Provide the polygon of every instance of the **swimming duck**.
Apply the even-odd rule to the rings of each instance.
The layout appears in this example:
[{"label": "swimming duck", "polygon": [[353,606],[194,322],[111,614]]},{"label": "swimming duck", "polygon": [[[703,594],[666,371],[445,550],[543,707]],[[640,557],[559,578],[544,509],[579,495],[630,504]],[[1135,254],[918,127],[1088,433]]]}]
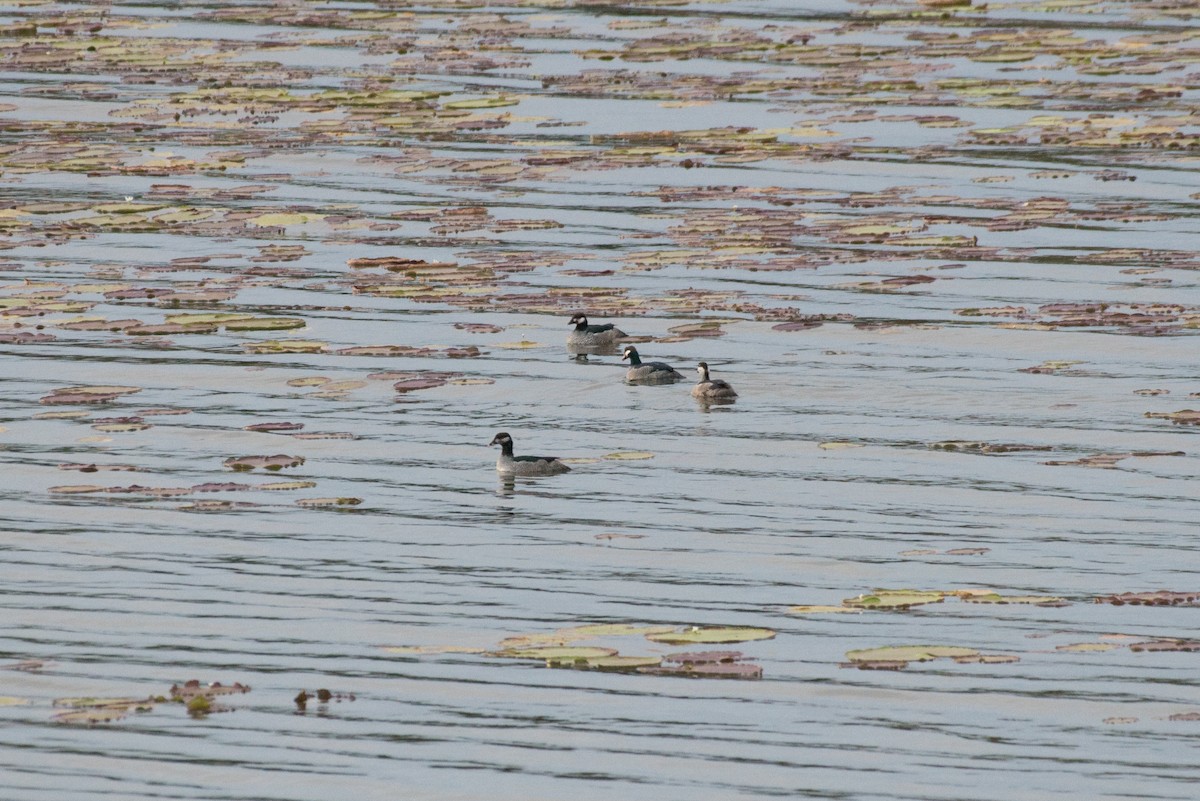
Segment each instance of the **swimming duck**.
[{"label": "swimming duck", "polygon": [[711,379],[709,375],[709,365],[705,362],[700,362],[697,368],[700,378],[699,382],[693,387],[691,392],[692,396],[702,400],[731,400],[737,397],[737,394],[729,383],[720,379]]},{"label": "swimming duck", "polygon": [[540,456],[521,456],[517,457],[513,455],[513,439],[507,432],[499,432],[494,437],[488,445],[500,445],[502,450],[501,454],[496,463],[496,469],[501,475],[516,476],[547,476],[569,472],[570,468],[556,457]]},{"label": "swimming duck", "polygon": [[568,337],[567,343],[569,347],[611,347],[619,340],[627,336],[624,332],[617,328],[613,324],[589,325],[586,315],[580,313],[574,315],[569,321],[574,327]]},{"label": "swimming duck", "polygon": [[625,347],[621,360],[629,360],[630,364],[626,374],[626,380],[630,382],[645,383],[671,383],[684,379],[683,375],[664,362],[642,362],[636,347],[630,345]]}]

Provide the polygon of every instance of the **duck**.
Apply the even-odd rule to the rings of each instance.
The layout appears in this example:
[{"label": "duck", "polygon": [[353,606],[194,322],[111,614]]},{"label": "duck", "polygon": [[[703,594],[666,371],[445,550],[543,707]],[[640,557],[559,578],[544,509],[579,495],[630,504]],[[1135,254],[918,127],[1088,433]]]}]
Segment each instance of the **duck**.
[{"label": "duck", "polygon": [[496,434],[488,445],[501,445],[501,454],[496,463],[497,472],[506,476],[548,476],[569,472],[570,468],[556,457],[542,456],[513,456],[513,439],[507,432],[501,432]]},{"label": "duck", "polygon": [[615,345],[617,341],[628,336],[613,324],[590,325],[585,314],[579,313],[570,318],[570,323],[574,328],[569,335],[567,341],[568,347],[582,347],[586,348],[609,347]]},{"label": "duck", "polygon": [[639,354],[636,348],[631,345],[625,347],[622,356],[622,360],[628,360],[630,364],[625,377],[628,382],[649,383],[672,383],[684,379],[683,375],[664,362],[642,362]]},{"label": "duck", "polygon": [[707,363],[702,361],[697,365],[697,371],[700,376],[700,381],[692,388],[691,395],[697,399],[715,401],[731,400],[739,396],[730,384],[722,379],[711,379],[709,373],[709,367]]}]

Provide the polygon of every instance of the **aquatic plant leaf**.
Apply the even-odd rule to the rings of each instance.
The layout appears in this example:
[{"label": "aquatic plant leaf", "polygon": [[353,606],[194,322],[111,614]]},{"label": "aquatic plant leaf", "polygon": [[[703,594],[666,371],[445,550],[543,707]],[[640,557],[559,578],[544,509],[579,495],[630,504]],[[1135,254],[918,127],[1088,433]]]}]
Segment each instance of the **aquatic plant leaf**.
[{"label": "aquatic plant leaf", "polygon": [[1149,592],[1130,592],[1098,597],[1093,599],[1095,603],[1106,603],[1114,605],[1132,605],[1165,606],[1185,605],[1190,606],[1200,605],[1200,592],[1160,591],[1153,591]]},{"label": "aquatic plant leaf", "polygon": [[225,330],[231,332],[254,331],[285,330],[297,329],[306,327],[306,321],[299,318],[275,317],[249,317],[235,320],[224,323]]},{"label": "aquatic plant leaf", "polygon": [[691,678],[756,680],[762,678],[763,671],[760,665],[741,662],[719,662],[717,663],[688,663],[638,668],[637,672],[650,675]]},{"label": "aquatic plant leaf", "polygon": [[621,451],[606,454],[600,458],[606,460],[625,461],[644,460],[654,458],[654,454],[648,452],[634,451]]},{"label": "aquatic plant leaf", "polygon": [[1076,466],[1093,468],[1110,469],[1114,468],[1124,459],[1135,457],[1172,456],[1184,456],[1185,452],[1179,451],[1167,452],[1142,452],[1108,453],[1094,454],[1074,460],[1052,460],[1043,462],[1042,464],[1057,466]]},{"label": "aquatic plant leaf", "polygon": [[1193,652],[1200,651],[1200,640],[1190,639],[1160,639],[1133,643],[1129,645],[1130,650],[1136,652]]},{"label": "aquatic plant leaf", "polygon": [[669,654],[663,657],[663,661],[672,663],[689,664],[705,664],[731,662],[741,659],[744,655],[739,651],[704,651],[700,652],[681,652]]},{"label": "aquatic plant leaf", "polygon": [[267,491],[290,491],[311,488],[317,486],[316,482],[310,481],[304,481],[299,481],[277,482],[266,484],[258,485],[255,489]]},{"label": "aquatic plant leaf", "polygon": [[230,685],[224,685],[219,682],[205,684],[193,679],[180,684],[173,685],[169,691],[170,697],[175,700],[187,700],[199,696],[213,697],[236,694],[243,694],[250,691],[252,687],[236,682]]},{"label": "aquatic plant leaf", "polygon": [[563,659],[553,658],[547,659],[547,667],[622,672],[633,672],[640,668],[652,667],[660,664],[663,658],[654,656],[626,656],[615,655],[585,658],[569,658]]},{"label": "aquatic plant leaf", "polygon": [[100,698],[78,697],[54,699],[53,705],[57,707],[70,707],[69,711],[56,713],[53,717],[54,722],[66,724],[83,725],[92,725],[117,721],[122,719],[132,712],[142,712],[151,710],[155,703],[154,698]]},{"label": "aquatic plant leaf", "polygon": [[772,629],[753,627],[691,627],[678,631],[645,635],[650,641],[672,644],[713,644],[732,643],[770,639],[776,637],[776,632]]},{"label": "aquatic plant leaf", "polygon": [[124,329],[124,333],[133,336],[140,336],[157,337],[164,336],[213,334],[217,331],[217,326],[207,326],[194,324],[188,325],[165,323],[163,324],[146,324],[128,327]]},{"label": "aquatic plant leaf", "polygon": [[363,502],[361,498],[347,497],[331,497],[329,498],[319,498],[299,499],[295,503],[300,506],[310,508],[319,508],[340,507],[355,506],[359,505]]},{"label": "aquatic plant leaf", "polygon": [[262,342],[245,343],[241,346],[249,352],[259,354],[306,353],[322,353],[328,350],[328,344],[322,341],[306,340],[267,340]]},{"label": "aquatic plant leaf", "polygon": [[850,607],[869,609],[888,609],[905,610],[913,606],[943,602],[948,593],[936,591],[887,590],[878,590],[872,593],[860,595],[854,598],[844,599],[843,604]]},{"label": "aquatic plant leaf", "polygon": [[247,471],[260,468],[270,471],[276,471],[286,468],[295,467],[305,463],[304,457],[277,454],[269,456],[253,456],[231,457],[224,461],[224,466],[237,471]]},{"label": "aquatic plant leaf", "polygon": [[988,454],[1035,451],[1047,451],[1052,450],[1052,446],[1046,445],[1030,445],[1011,443],[999,443],[973,442],[953,440],[930,443],[929,448],[936,450]]},{"label": "aquatic plant leaf", "polygon": [[862,670],[882,670],[897,671],[905,669],[909,665],[909,661],[899,660],[877,659],[860,659],[843,664],[842,667],[853,667]]},{"label": "aquatic plant leaf", "polygon": [[618,653],[617,649],[582,646],[545,646],[541,647],[507,649],[488,653],[492,656],[508,658],[563,661],[582,660],[614,656]]},{"label": "aquatic plant leaf", "polygon": [[968,603],[985,604],[1023,604],[1060,607],[1070,605],[1063,597],[1051,596],[1004,596],[997,593],[989,593],[987,594],[974,594],[962,597],[963,601]]},{"label": "aquatic plant leaf", "polygon": [[953,657],[954,662],[960,664],[1010,664],[1020,662],[1020,656],[1009,654],[975,654],[973,655],[968,655]]},{"label": "aquatic plant leaf", "polygon": [[262,227],[284,227],[296,225],[302,225],[310,222],[324,220],[324,215],[312,213],[290,212],[281,212],[263,214],[246,221],[251,224]]},{"label": "aquatic plant leaf", "polygon": [[1078,643],[1056,646],[1056,651],[1085,653],[1092,652],[1103,652],[1113,650],[1121,647],[1118,643],[1104,642],[1087,642],[1085,643]]},{"label": "aquatic plant leaf", "polygon": [[978,649],[956,646],[906,645],[908,646],[889,646],[867,649],[853,650],[846,653],[846,658],[852,662],[874,662],[878,661],[897,662],[929,661],[941,658],[973,657],[979,655]]},{"label": "aquatic plant leaf", "polygon": [[1188,721],[1186,722],[1200,721],[1200,712],[1194,711],[1181,713],[1175,713],[1168,716],[1168,720],[1173,721]]},{"label": "aquatic plant leaf", "polygon": [[843,606],[807,605],[790,606],[787,611],[791,614],[814,614],[837,613],[848,613],[861,614],[863,610],[861,607]]},{"label": "aquatic plant leaf", "polygon": [[663,633],[674,631],[676,627],[667,625],[644,625],[620,623],[611,624],[587,624],[574,627],[559,629],[552,633],[552,636],[568,641],[605,637],[645,635]]},{"label": "aquatic plant leaf", "polygon": [[446,102],[441,107],[445,109],[468,109],[491,108],[516,105],[520,102],[519,98],[500,95]]},{"label": "aquatic plant leaf", "polygon": [[91,427],[96,430],[108,433],[130,433],[145,430],[153,427],[151,425],[143,422],[121,422],[105,423],[101,422],[92,425]]},{"label": "aquatic plant leaf", "polygon": [[165,323],[182,326],[195,326],[211,328],[235,321],[253,319],[254,315],[247,313],[185,313],[165,315]]},{"label": "aquatic plant leaf", "polygon": [[199,500],[192,503],[183,505],[177,508],[184,511],[211,512],[217,512],[256,507],[257,504],[246,502],[236,502],[224,500]]},{"label": "aquatic plant leaf", "polygon": [[1145,413],[1145,417],[1150,418],[1165,419],[1177,425],[1200,425],[1200,410],[1185,409],[1176,412],[1168,413],[1159,413],[1149,412]]},{"label": "aquatic plant leaf", "polygon": [[40,403],[48,405],[61,404],[65,405],[109,403],[118,398],[141,391],[140,387],[100,386],[78,386],[58,389],[40,399]]},{"label": "aquatic plant leaf", "polygon": [[393,384],[393,389],[401,394],[415,391],[434,388],[443,386],[447,383],[447,379],[442,377],[416,377],[399,381]]},{"label": "aquatic plant leaf", "polygon": [[287,432],[301,430],[305,425],[301,423],[283,422],[267,422],[244,426],[243,430],[258,432]]}]

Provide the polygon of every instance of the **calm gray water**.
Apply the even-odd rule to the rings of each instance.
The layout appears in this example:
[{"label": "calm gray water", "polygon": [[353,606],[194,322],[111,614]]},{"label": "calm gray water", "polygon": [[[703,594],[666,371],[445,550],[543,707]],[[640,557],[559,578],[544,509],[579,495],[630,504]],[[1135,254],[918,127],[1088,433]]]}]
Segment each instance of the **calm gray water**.
[{"label": "calm gray water", "polygon": [[[1195,798],[1200,731],[1196,607],[1093,604],[1114,592],[1198,591],[1196,423],[1200,323],[1193,3],[1016,2],[947,11],[904,2],[546,3],[198,3],[174,6],[38,4],[5,7],[0,80],[0,466],[0,797],[22,801],[74,799],[745,799],[771,797],[903,801]],[[769,627],[775,638],[713,647],[668,645],[633,634],[583,640],[639,657],[733,648],[764,671],[761,680],[715,680],[563,669],[489,655],[503,639],[592,624]],[[568,354],[567,318],[580,309],[633,335],[644,358],[669,361],[689,377],[676,386],[627,386],[618,353]],[[233,710],[192,717],[175,702],[94,725],[61,719],[67,698],[153,698],[190,679],[252,688],[215,699]],[[943,603],[855,614],[789,612],[794,605],[833,605],[880,588],[1054,596],[1056,605]],[[901,645],[960,646],[1010,658],[990,663],[912,662],[903,670],[855,670],[846,652]],[[569,475],[500,481],[489,439],[508,430],[518,451],[573,459]],[[698,360],[739,390],[735,405],[703,406],[688,395]],[[225,459],[284,454],[305,460],[281,471],[232,472]],[[281,330],[231,330],[201,313],[284,319]],[[339,695],[299,710],[292,697],[321,687]],[[443,385],[398,394],[394,383],[439,378]],[[690,336],[698,322],[720,322],[721,336]],[[302,423],[302,430],[252,431],[261,423]]]}]

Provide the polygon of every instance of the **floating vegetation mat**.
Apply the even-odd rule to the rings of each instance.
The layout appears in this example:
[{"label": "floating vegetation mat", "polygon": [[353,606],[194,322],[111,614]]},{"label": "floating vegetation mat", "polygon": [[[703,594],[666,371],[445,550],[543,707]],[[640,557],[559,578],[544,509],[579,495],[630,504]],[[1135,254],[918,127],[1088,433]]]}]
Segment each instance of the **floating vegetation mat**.
[{"label": "floating vegetation mat", "polygon": [[[1132,798],[1175,801],[1195,777],[1197,496],[1200,419],[1200,70],[1196,0],[491,0],[86,4],[20,0],[0,16],[0,504],[0,654],[0,797],[333,797],[347,782],[373,798],[411,785],[430,797],[461,797],[469,786],[499,801],[606,794],[642,801],[706,792],[714,798]],[[552,477],[497,476],[490,439],[510,431],[519,455],[559,454],[571,470]],[[686,375],[678,384],[626,384],[623,344]],[[738,392],[734,404],[698,402],[689,394],[702,361]],[[574,315],[626,336],[567,347]],[[979,791],[982,766],[1004,773]]]}]

